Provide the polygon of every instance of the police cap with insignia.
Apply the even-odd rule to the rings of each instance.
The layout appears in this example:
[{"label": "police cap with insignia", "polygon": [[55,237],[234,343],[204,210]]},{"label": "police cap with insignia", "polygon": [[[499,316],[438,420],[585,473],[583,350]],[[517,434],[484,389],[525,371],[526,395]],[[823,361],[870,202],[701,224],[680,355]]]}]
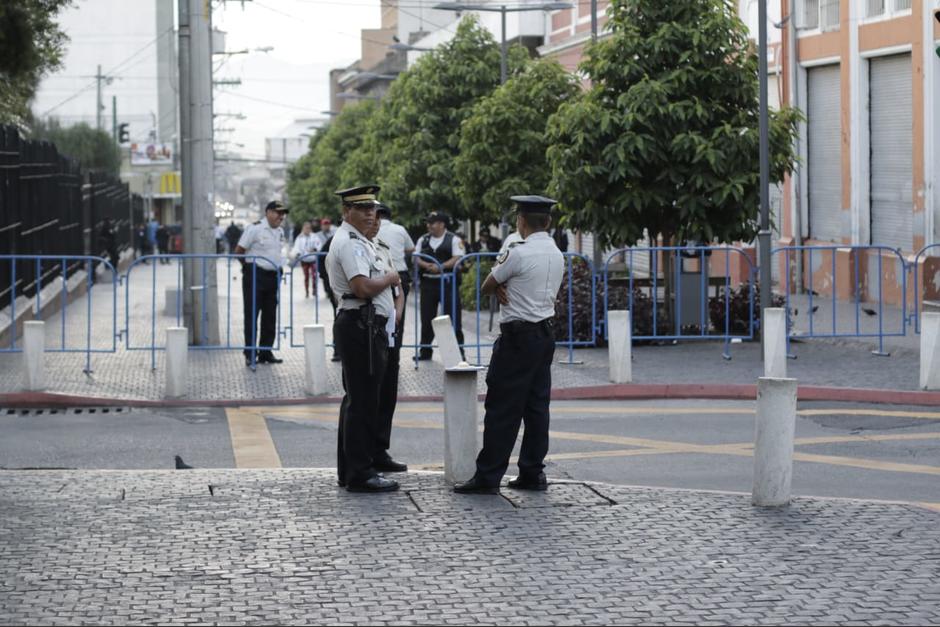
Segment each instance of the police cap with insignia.
[{"label": "police cap with insignia", "polygon": [[343,204],[365,208],[376,206],[376,195],[381,188],[377,185],[364,185],[333,192],[337,195],[340,196]]},{"label": "police cap with insignia", "polygon": [[509,197],[515,204],[515,208],[519,213],[542,214],[550,214],[553,206],[557,204],[557,201],[543,196],[533,195],[521,195]]},{"label": "police cap with insignia", "polygon": [[449,215],[445,213],[440,211],[433,211],[428,215],[426,219],[426,223],[443,222],[448,226],[450,221]]},{"label": "police cap with insignia", "polygon": [[390,219],[392,215],[392,211],[390,207],[382,203],[383,202],[376,201],[375,205],[376,209],[376,214]]},{"label": "police cap with insignia", "polygon": [[268,211],[274,211],[282,213],[288,213],[289,211],[282,202],[276,200],[272,200],[266,205],[265,210]]}]

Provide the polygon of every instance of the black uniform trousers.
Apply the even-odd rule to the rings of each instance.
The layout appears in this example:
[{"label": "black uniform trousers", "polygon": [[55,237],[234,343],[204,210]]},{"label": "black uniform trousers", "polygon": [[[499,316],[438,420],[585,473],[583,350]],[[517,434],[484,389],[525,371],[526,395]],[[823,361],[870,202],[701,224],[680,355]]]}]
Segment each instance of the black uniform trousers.
[{"label": "black uniform trousers", "polygon": [[454,296],[453,278],[445,278],[443,304],[441,300],[441,280],[437,277],[422,277],[420,288],[421,303],[420,307],[421,321],[420,355],[425,356],[430,356],[434,350],[429,346],[433,343],[434,333],[432,321],[437,316],[438,306],[442,303],[442,315],[450,315],[455,327],[456,338],[459,345],[464,344],[464,337],[462,329],[462,310],[460,305],[459,282],[457,286],[456,303]]},{"label": "black uniform trousers", "polygon": [[[365,309],[355,310],[343,310],[338,313],[333,326],[334,342],[341,360],[344,395],[340,408],[337,455],[337,471],[339,482],[353,484],[364,482],[377,473],[372,467],[375,448],[381,385],[385,372],[388,353],[388,338],[384,328],[387,319],[376,315],[371,330],[366,324]],[[372,371],[369,370],[369,337],[372,333]]]},{"label": "black uniform trousers", "polygon": [[380,461],[390,459],[389,451],[393,417],[397,405],[400,365],[400,351],[402,346],[405,320],[410,283],[406,272],[399,272],[405,305],[401,319],[396,322],[396,334],[393,346],[388,347],[386,372],[383,377],[380,392],[380,401],[376,434],[376,443],[373,458]]},{"label": "black uniform trousers", "polygon": [[549,443],[549,410],[551,379],[551,368],[555,347],[555,341],[551,320],[538,323],[510,322],[501,325],[501,334],[495,343],[486,379],[488,389],[485,402],[483,447],[477,458],[476,476],[484,485],[497,486],[506,472],[522,421],[525,426],[518,463],[520,476],[534,479],[543,469]]},{"label": "black uniform trousers", "polygon": [[[244,313],[244,329],[245,347],[260,346],[264,350],[270,351],[274,344],[277,326],[278,284],[278,272],[271,270],[267,270],[247,262],[243,267],[242,285]],[[245,348],[245,355],[250,354],[250,350]],[[254,286],[254,300],[252,295]],[[258,319],[260,313],[260,325]]]}]

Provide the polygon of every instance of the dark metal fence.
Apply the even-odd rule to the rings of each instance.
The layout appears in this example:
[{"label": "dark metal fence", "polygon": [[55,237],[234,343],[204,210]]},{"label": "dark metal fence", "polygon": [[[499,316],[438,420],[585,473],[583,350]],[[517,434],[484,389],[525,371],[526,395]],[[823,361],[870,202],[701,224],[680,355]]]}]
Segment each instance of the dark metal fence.
[{"label": "dark metal fence", "polygon": [[[133,219],[143,220],[142,198],[129,192],[128,185],[109,175],[83,170],[78,162],[61,154],[53,143],[23,139],[15,127],[0,125],[0,255],[49,255],[57,257],[73,257],[85,255],[108,258],[110,249],[118,254],[132,245]],[[63,265],[56,263],[35,265],[25,264],[14,276],[9,259],[0,259],[0,309],[10,305],[12,294],[35,297],[36,291],[61,275]],[[81,267],[81,261],[73,260],[65,269],[69,276]],[[104,235],[109,225],[113,233],[113,242]]]}]

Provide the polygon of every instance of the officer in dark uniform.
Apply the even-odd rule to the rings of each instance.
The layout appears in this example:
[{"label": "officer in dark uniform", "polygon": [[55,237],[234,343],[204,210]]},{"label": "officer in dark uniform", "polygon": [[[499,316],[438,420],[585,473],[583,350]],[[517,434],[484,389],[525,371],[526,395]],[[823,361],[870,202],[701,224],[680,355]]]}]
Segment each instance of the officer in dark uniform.
[{"label": "officer in dark uniform", "polygon": [[476,473],[470,480],[453,487],[457,493],[497,493],[523,420],[525,425],[518,463],[520,475],[508,484],[515,489],[546,490],[547,483],[543,470],[549,442],[549,407],[551,383],[551,367],[555,346],[553,327],[556,297],[563,278],[565,259],[549,233],[551,207],[556,201],[540,196],[513,196],[517,211],[517,228],[522,240],[513,244],[498,256],[497,263],[481,288],[483,294],[495,294],[502,305],[500,335],[494,346],[486,380],[488,388],[485,402],[484,443],[476,461]]},{"label": "officer in dark uniform", "polygon": [[[242,264],[242,276],[244,319],[245,355],[246,365],[253,366],[255,351],[252,347],[262,347],[257,353],[257,363],[281,364],[282,359],[275,357],[271,349],[274,345],[277,323],[278,288],[279,270],[283,263],[284,234],[281,225],[288,210],[280,201],[271,201],[266,206],[264,219],[253,223],[246,228],[235,249],[235,254],[249,255]],[[260,335],[258,320],[260,312]]]},{"label": "officer in dark uniform", "polygon": [[333,238],[326,261],[331,287],[339,304],[333,328],[334,342],[341,360],[345,393],[340,409],[337,458],[338,484],[352,492],[386,492],[399,489],[399,484],[382,476],[375,467],[373,456],[377,438],[377,420],[380,398],[380,387],[385,371],[389,343],[387,331],[389,310],[393,309],[391,288],[400,284],[398,273],[378,261],[374,246],[365,236],[375,222],[375,196],[380,187],[371,185],[337,191],[343,202],[343,224]]},{"label": "officer in dark uniform", "polygon": [[[435,211],[428,215],[426,221],[429,232],[421,238],[417,247],[417,252],[434,258],[438,263],[419,257],[413,258],[420,270],[421,330],[419,360],[428,360],[432,358],[434,333],[432,321],[437,316],[438,306],[443,304],[443,315],[449,315],[454,323],[456,338],[462,353],[464,340],[459,292],[460,276],[459,269],[454,266],[465,253],[464,245],[459,237],[447,229],[449,222],[449,216],[443,212]],[[441,297],[441,276],[442,272],[448,275],[443,281],[444,285],[443,303]],[[454,281],[457,285],[455,298]]]}]

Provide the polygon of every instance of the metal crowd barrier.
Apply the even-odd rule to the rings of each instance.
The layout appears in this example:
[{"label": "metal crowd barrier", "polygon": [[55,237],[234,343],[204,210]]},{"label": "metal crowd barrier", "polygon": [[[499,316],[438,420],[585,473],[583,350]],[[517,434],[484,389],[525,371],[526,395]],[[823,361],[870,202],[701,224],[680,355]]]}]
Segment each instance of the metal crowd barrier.
[{"label": "metal crowd barrier", "polygon": [[[257,351],[269,348],[258,345],[258,316],[257,289],[251,290],[252,302],[251,343],[232,342],[232,284],[235,278],[232,272],[232,262],[236,260],[252,261],[262,259],[277,267],[271,259],[257,255],[217,254],[164,254],[142,256],[132,262],[123,278],[125,285],[125,327],[123,331],[127,350],[149,350],[151,354],[151,368],[156,367],[156,351],[165,350],[165,344],[157,340],[157,312],[156,277],[158,261],[163,260],[176,263],[176,299],[175,316],[176,326],[183,326],[184,276],[186,262],[199,263],[199,268],[190,270],[194,275],[198,273],[202,282],[190,287],[194,291],[206,291],[209,286],[209,272],[218,272],[218,261],[226,261],[226,285],[224,343],[221,330],[218,344],[211,344],[206,331],[209,314],[206,308],[206,298],[200,298],[200,314],[203,321],[201,343],[189,346],[194,350],[241,350],[250,352],[252,366],[256,363]],[[151,261],[155,262],[151,266],[150,330],[149,343],[135,345],[132,338],[130,298],[132,273],[134,269]],[[277,310],[277,317],[273,350],[280,349],[281,325],[281,306]],[[280,304],[282,274],[279,266],[277,272],[278,300]],[[257,285],[257,264],[251,263],[253,287]],[[245,330],[241,327],[237,332],[240,336]]]},{"label": "metal crowd barrier", "polygon": [[[303,341],[303,333],[299,334],[299,342],[294,332],[297,325],[295,324],[294,273],[298,265],[305,263],[312,264],[312,290],[314,309],[314,317],[312,322],[303,321],[303,324],[321,324],[320,315],[319,290],[319,274],[320,264],[324,263],[327,253],[317,252],[311,252],[303,255],[292,261],[288,270],[284,275],[287,281],[289,298],[288,325],[284,330],[288,339],[288,345],[295,348],[304,346]],[[329,342],[325,346],[333,348],[333,343]]]},{"label": "metal crowd barrier", "polygon": [[921,259],[926,252],[932,249],[940,249],[940,244],[931,244],[924,247],[917,252],[911,264],[912,266],[914,290],[913,311],[910,316],[910,321],[914,323],[915,333],[920,333],[921,314],[922,304],[920,293],[919,268]]},{"label": "metal crowd barrier", "polygon": [[[660,246],[624,248],[614,251],[607,256],[603,268],[603,338],[607,340],[608,312],[611,306],[610,266],[614,259],[624,256],[628,273],[626,307],[631,311],[634,327],[650,323],[650,333],[633,333],[633,340],[670,341],[695,340],[721,340],[725,343],[724,356],[730,359],[730,345],[733,340],[753,339],[759,323],[755,317],[755,280],[758,273],[753,262],[743,250],[728,246]],[[732,285],[731,258],[738,254],[746,263],[746,280],[741,284],[748,289],[748,318],[745,331],[736,332],[732,327],[731,312]],[[696,317],[683,319],[683,274],[697,275],[697,290],[701,295],[695,308],[697,313]],[[708,289],[712,286],[723,288],[723,313],[724,323],[721,328],[713,328],[710,315]],[[714,252],[725,252],[724,279],[719,285],[710,281],[710,258]],[[666,282],[659,275],[664,255],[672,257],[674,301],[669,303]],[[649,290],[648,297],[650,304],[649,321],[636,308],[636,296],[643,293],[644,288]],[[648,277],[638,277],[636,255],[646,255],[650,258]],[[673,329],[672,333],[659,331],[663,316],[660,312],[661,305],[667,309],[664,313],[669,320],[668,308],[672,307],[674,314],[669,321]],[[683,272],[684,260],[697,260],[699,270]]]},{"label": "metal crowd barrier", "polygon": [[[818,245],[814,246],[790,246],[772,249],[771,258],[781,254],[785,254],[784,279],[785,309],[787,313],[787,349],[789,353],[791,339],[798,338],[878,337],[879,347],[875,354],[887,355],[884,349],[884,337],[905,336],[907,321],[907,277],[908,267],[899,250],[885,246],[853,246]],[[884,288],[885,284],[884,257],[895,257],[899,270],[896,274],[900,279],[901,317],[898,329],[885,331]],[[854,323],[849,329],[839,328],[838,313],[840,307],[837,256],[837,251],[848,251],[852,260],[852,281],[851,292],[853,299],[852,303],[841,302],[842,307],[848,304],[853,305]],[[791,266],[793,254],[805,254],[804,270],[807,292],[806,317],[808,321],[808,330],[801,332],[793,331],[794,320],[798,313],[791,303],[794,290],[791,284]],[[814,252],[818,261],[825,251],[830,257],[831,295],[822,298],[817,291],[815,277],[822,271],[814,267]],[[865,273],[867,280],[863,281],[859,261],[862,256],[870,263],[870,252],[875,252],[878,292],[877,301],[861,301],[862,291],[872,291],[871,268]],[[831,308],[831,319],[821,327],[816,321],[816,313],[821,304],[828,304]],[[877,317],[877,331],[863,328],[861,315],[864,311],[868,317]],[[878,308],[863,307],[863,302],[874,305]]]},{"label": "metal crowd barrier", "polygon": [[[58,280],[61,286],[56,293],[47,296],[60,299],[61,306],[57,313],[60,318],[60,341],[56,344],[46,344],[45,350],[51,352],[86,353],[85,373],[91,373],[91,353],[116,353],[118,336],[117,325],[117,306],[118,276],[110,262],[102,257],[86,255],[0,255],[0,264],[9,265],[10,284],[7,289],[10,299],[10,346],[0,348],[0,352],[21,352],[22,348],[16,346],[17,310],[17,298],[32,291],[32,301],[29,306],[35,310],[33,320],[45,320],[42,310],[43,298],[42,290]],[[67,340],[67,320],[69,316],[69,297],[68,280],[84,267],[87,296],[85,306],[86,328],[85,347],[75,349]],[[111,289],[111,347],[94,347],[92,339],[92,315],[94,296],[93,286],[110,283]],[[103,267],[111,278],[104,282],[96,276],[99,267]],[[31,278],[19,289],[23,274]],[[22,273],[24,264],[29,264],[29,273]],[[95,316],[96,323],[101,321],[101,316]]]}]

